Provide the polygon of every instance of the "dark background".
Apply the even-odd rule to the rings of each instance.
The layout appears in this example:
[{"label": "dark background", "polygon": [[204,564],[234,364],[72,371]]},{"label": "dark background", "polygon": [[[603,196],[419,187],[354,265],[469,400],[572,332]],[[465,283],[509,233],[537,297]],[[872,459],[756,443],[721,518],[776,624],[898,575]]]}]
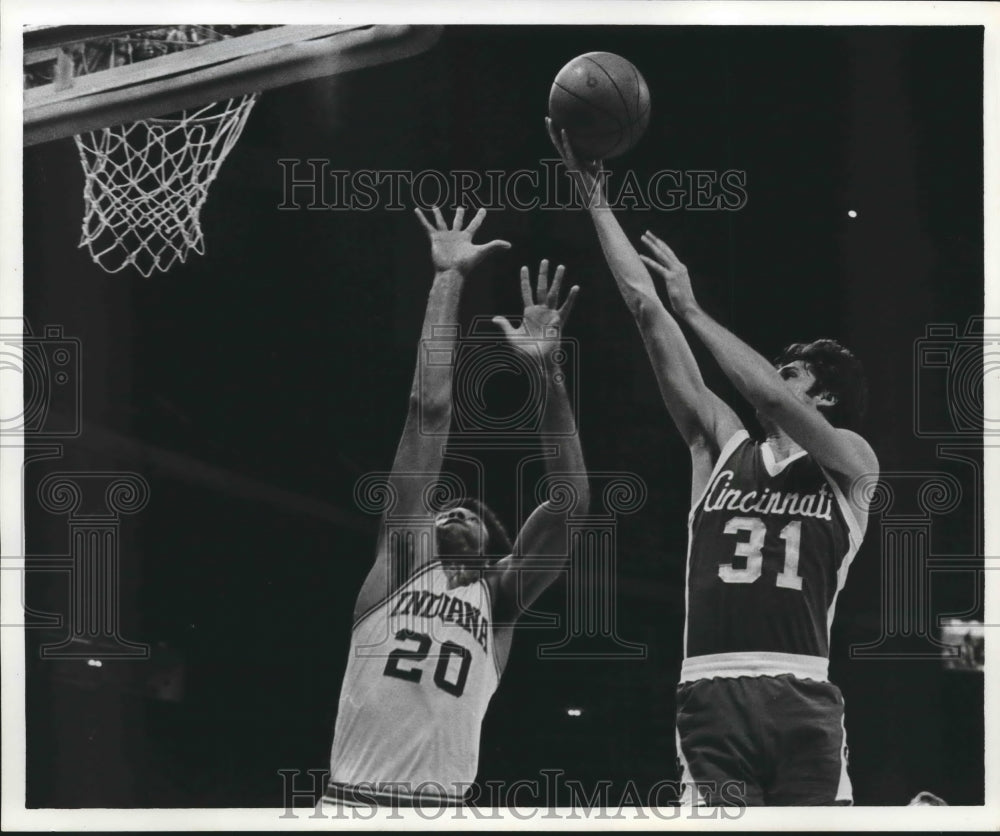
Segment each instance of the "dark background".
[{"label": "dark background", "polygon": [[[624,212],[620,218],[634,240],[647,227],[666,238],[689,266],[704,305],[737,333],[769,356],[791,341],[833,336],[855,349],[869,372],[873,404],[864,430],[887,472],[947,471],[959,480],[966,498],[954,512],[933,517],[932,553],[941,557],[977,553],[976,468],[938,457],[935,441],[914,433],[915,345],[931,323],[964,324],[982,311],[982,30],[978,28],[450,27],[432,52],[396,64],[264,93],[212,190],[202,217],[208,250],[165,275],[104,274],[78,248],[82,177],[72,139],[25,149],[25,314],[35,331],[58,323],[82,345],[83,433],[65,444],[63,457],[26,466],[28,555],[59,555],[68,551],[66,519],[41,508],[34,493],[46,473],[89,469],[139,472],[151,485],[150,505],[120,528],[122,634],[154,647],[151,661],[40,662],[39,645],[65,636],[65,630],[28,630],[28,806],[281,806],[280,769],[323,769],[327,763],[354,599],[373,556],[377,519],[358,511],[352,492],[361,475],[388,468],[402,424],[430,271],[426,240],[410,211],[280,211],[282,174],[277,158],[328,158],[331,169],[534,169],[551,151],[542,123],[551,78],[571,56],[594,49],[621,53],[641,68],[653,96],[652,124],[638,147],[609,167],[631,167],[643,181],[660,168],[746,171],[748,201],[740,211]],[[479,235],[508,238],[514,249],[482,268],[465,295],[462,318],[518,311],[517,267],[546,257],[563,262],[582,291],[569,331],[579,346],[579,424],[590,469],[635,472],[648,486],[647,503],[618,527],[617,635],[648,647],[647,660],[537,660],[536,644],[559,639],[550,631],[521,631],[483,728],[480,779],[539,777],[539,769],[564,769],[567,778],[643,787],[674,777],[673,694],[680,663],[689,467],[687,453],[662,404],[640,339],[606,269],[588,219],[580,211],[492,212]],[[850,659],[850,647],[880,639],[883,590],[879,519],[875,518],[840,599],[833,637],[832,676],[844,690],[856,804],[901,804],[925,788],[957,803],[983,803],[982,676],[945,672],[937,658]],[[978,584],[975,573],[935,573],[929,594],[936,614],[976,610]],[[28,578],[28,605],[50,613],[66,610],[66,581],[59,575],[35,573]],[[512,528],[523,513],[502,481],[486,497]],[[732,391],[697,346],[709,384],[736,405]],[[934,648],[920,638],[891,640],[884,647],[900,654]],[[940,376],[937,400],[919,405],[937,421],[948,421]],[[564,612],[566,584],[557,584],[539,607]],[[489,464],[511,474],[512,459],[495,454]]]}]

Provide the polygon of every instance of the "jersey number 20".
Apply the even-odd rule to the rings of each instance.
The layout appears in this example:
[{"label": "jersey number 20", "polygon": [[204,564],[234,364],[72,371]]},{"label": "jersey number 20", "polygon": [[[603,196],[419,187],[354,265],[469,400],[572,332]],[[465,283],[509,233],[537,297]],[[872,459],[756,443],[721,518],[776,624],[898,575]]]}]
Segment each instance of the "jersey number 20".
[{"label": "jersey number 20", "polygon": [[[734,517],[727,522],[724,533],[737,535],[742,532],[749,532],[749,540],[737,543],[734,556],[746,557],[746,568],[735,568],[731,562],[720,564],[717,575],[726,583],[753,583],[761,576],[763,561],[762,550],[767,530],[765,522],[758,517]],[[801,590],[803,579],[798,573],[801,533],[801,521],[793,521],[784,526],[778,537],[785,541],[785,556],[782,572],[777,575],[776,582],[778,587]]]},{"label": "jersey number 20", "polygon": [[[419,682],[424,672],[419,665],[429,654],[433,641],[429,635],[401,628],[395,635],[396,641],[417,643],[415,648],[400,647],[390,652],[383,674],[389,676],[412,682]],[[463,693],[472,659],[472,654],[468,649],[452,641],[446,641],[441,644],[433,679],[436,686],[447,693],[457,697]],[[454,655],[460,659],[459,669],[453,682],[448,680],[449,662]]]}]

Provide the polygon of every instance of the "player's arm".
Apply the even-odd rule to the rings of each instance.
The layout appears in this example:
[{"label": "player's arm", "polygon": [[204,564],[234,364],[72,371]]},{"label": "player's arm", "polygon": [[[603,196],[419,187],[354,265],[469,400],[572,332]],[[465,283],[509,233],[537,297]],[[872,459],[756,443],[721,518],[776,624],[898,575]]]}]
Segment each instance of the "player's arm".
[{"label": "player's arm", "polygon": [[547,473],[558,477],[560,483],[554,500],[544,502],[532,512],[516,537],[512,553],[498,563],[498,619],[514,621],[561,573],[568,554],[568,518],[571,513],[585,514],[589,507],[589,485],[575,421],[566,391],[563,372],[558,361],[562,332],[580,288],[573,286],[561,307],[557,305],[565,267],[559,265],[548,288],[548,261],[542,261],[539,270],[536,295],[533,302],[528,267],[521,268],[522,295],[525,307],[521,324],[515,329],[503,316],[495,318],[514,350],[524,353],[544,374],[545,396],[540,431],[541,443],[546,448],[555,450],[555,455],[546,459]]},{"label": "player's arm", "polygon": [[560,136],[548,119],[550,138],[566,164],[591,215],[603,253],[621,294],[636,322],[652,365],[665,405],[682,436],[694,453],[707,447],[716,453],[742,425],[735,413],[706,386],[694,356],[681,329],[660,299],[651,276],[609,206],[603,193],[603,170],[599,161],[588,168],[577,159],[564,130]]},{"label": "player's arm", "polygon": [[730,380],[759,413],[773,421],[822,465],[851,480],[878,472],[877,458],[868,443],[857,433],[832,426],[821,413],[800,402],[784,383],[772,364],[702,310],[695,298],[687,269],[665,243],[649,232],[642,238],[653,257],[642,255],[642,260],[666,280],[668,296],[676,315],[685,321],[705,344]]},{"label": "player's arm", "polygon": [[[458,339],[458,307],[463,286],[474,267],[489,253],[510,247],[509,242],[497,240],[481,245],[472,244],[472,239],[486,215],[482,208],[463,230],[464,210],[459,207],[449,230],[438,208],[433,208],[434,224],[429,223],[420,210],[415,211],[429,237],[434,275],[423,322],[415,372],[410,392],[405,423],[392,466],[389,489],[396,498],[391,513],[400,518],[416,519],[428,515],[424,502],[426,488],[438,479],[443,458],[443,450],[451,422],[453,361]],[[431,555],[419,552],[393,553],[387,548],[384,521],[379,534],[376,559],[359,595],[357,611],[364,611],[392,592]],[[432,340],[435,362],[426,364],[426,348]]]}]

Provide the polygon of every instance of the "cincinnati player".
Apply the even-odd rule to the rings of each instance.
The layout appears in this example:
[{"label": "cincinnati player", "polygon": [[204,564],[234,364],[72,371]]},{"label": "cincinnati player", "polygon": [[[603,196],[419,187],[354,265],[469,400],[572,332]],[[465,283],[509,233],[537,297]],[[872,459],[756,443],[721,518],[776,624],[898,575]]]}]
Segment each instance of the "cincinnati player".
[{"label": "cincinnati player", "polygon": [[[549,123],[550,136],[582,193],[613,276],[637,323],[668,409],[693,457],[683,666],[677,696],[678,755],[690,803],[768,805],[809,805],[851,803],[841,693],[828,679],[829,636],[836,600],[867,527],[867,492],[851,490],[856,480],[877,478],[878,460],[865,439],[842,425],[860,417],[866,398],[861,366],[847,350],[831,340],[789,346],[774,366],[707,315],[696,302],[686,268],[667,245],[648,231],[641,238],[650,255],[637,254],[603,197],[600,162],[580,165],[565,133],[557,135]],[[734,411],[707,388],[681,329],[658,297],[650,272],[663,276],[673,311],[702,340],[739,392],[755,407],[767,439],[753,442]]]},{"label": "cincinnati player", "polygon": [[[513,546],[495,515],[478,498],[463,499],[434,514],[427,506],[441,469],[452,413],[452,377],[457,346],[459,298],[472,270],[489,254],[511,246],[502,240],[476,246],[471,239],[486,215],[482,208],[463,231],[463,209],[458,208],[450,230],[435,206],[433,226],[416,211],[429,236],[435,274],[427,306],[407,417],[388,485],[396,504],[383,518],[374,563],[356,601],[348,664],[340,697],[324,806],[458,804],[476,779],[481,723],[506,662],[516,619],[561,572],[567,553],[567,517],[570,503],[542,503],[526,521]],[[564,269],[560,264],[548,288],[548,262],[541,262],[534,301],[528,268],[521,268],[523,320],[516,329],[503,317],[494,318],[512,349],[529,358],[544,375],[545,397],[540,426],[541,442],[551,450],[545,466],[577,495],[576,511],[586,512],[589,496],[583,459],[559,364],[560,336],[579,289],[574,285],[560,308],[558,302]]]}]

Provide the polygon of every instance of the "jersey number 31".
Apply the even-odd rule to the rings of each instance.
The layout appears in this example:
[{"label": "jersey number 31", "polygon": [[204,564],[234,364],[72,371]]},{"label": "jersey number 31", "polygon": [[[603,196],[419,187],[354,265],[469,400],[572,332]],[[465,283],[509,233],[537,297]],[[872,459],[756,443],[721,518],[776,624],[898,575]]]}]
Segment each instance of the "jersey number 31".
[{"label": "jersey number 31", "polygon": [[[737,535],[743,532],[749,532],[749,540],[736,543],[734,556],[746,558],[746,568],[736,568],[732,562],[719,564],[718,575],[723,581],[729,583],[753,583],[761,576],[763,564],[762,550],[767,530],[765,522],[758,517],[734,517],[728,521],[724,529],[725,534]],[[785,554],[782,572],[776,576],[777,587],[801,590],[803,581],[798,572],[801,534],[801,521],[793,521],[784,526],[778,536],[785,541]]]}]

